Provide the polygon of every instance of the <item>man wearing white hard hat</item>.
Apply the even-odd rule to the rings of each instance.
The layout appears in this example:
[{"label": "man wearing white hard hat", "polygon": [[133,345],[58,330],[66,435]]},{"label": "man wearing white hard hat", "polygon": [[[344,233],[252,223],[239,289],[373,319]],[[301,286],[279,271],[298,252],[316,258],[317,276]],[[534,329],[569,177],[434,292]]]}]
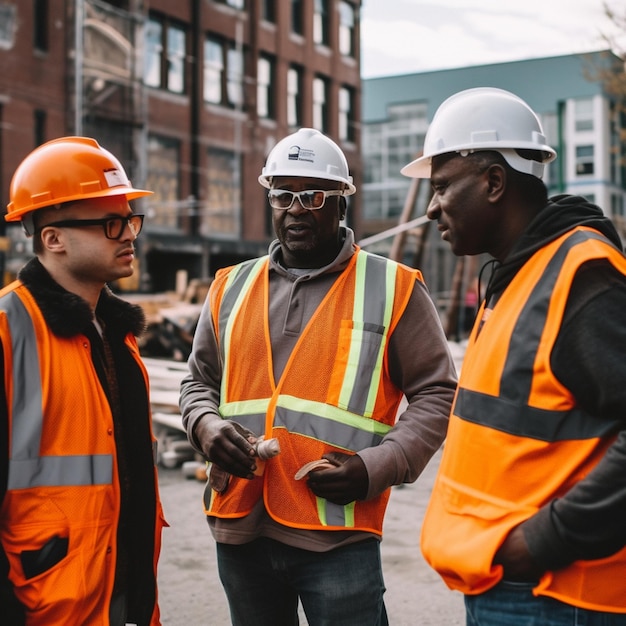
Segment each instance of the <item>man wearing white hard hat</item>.
[{"label": "man wearing white hard hat", "polygon": [[626,262],[618,233],[599,207],[578,196],[562,195],[548,199],[542,177],[545,166],[557,156],[547,144],[538,118],[524,101],[511,93],[493,88],[477,88],[458,93],[441,104],[427,132],[423,156],[402,168],[407,176],[430,178],[433,194],[427,213],[456,255],[490,254],[494,259],[493,270],[467,346],[443,456],[422,530],[421,543],[424,556],[450,587],[465,594],[468,626],[602,626],[626,625],[626,322]]},{"label": "man wearing white hard hat", "polygon": [[[385,509],[392,485],[415,481],[444,438],[456,377],[441,324],[419,271],[358,249],[352,230],[342,224],[347,211],[346,197],[356,192],[344,154],[336,143],[314,129],[304,128],[276,143],[258,180],[267,190],[277,239],[270,244],[268,256],[218,271],[199,322],[181,395],[182,415],[191,443],[212,463],[204,505],[217,547],[218,568],[235,626],[297,626],[299,601],[310,625],[382,626],[388,623],[383,597],[384,585],[379,551]],[[257,446],[260,437],[275,444],[270,459]],[[409,406],[399,411],[404,395]]]}]

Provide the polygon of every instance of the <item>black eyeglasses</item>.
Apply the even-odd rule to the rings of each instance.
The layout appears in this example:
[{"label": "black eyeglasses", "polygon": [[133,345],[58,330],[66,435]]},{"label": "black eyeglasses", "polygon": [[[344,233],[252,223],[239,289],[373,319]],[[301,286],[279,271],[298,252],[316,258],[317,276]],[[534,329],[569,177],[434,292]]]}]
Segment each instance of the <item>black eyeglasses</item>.
[{"label": "black eyeglasses", "polygon": [[138,236],[141,231],[144,219],[144,215],[138,214],[134,214],[127,216],[122,216],[108,217],[96,219],[71,219],[50,223],[43,226],[39,230],[47,226],[64,227],[74,227],[78,228],[88,226],[102,226],[106,238],[113,240],[120,239],[127,224],[134,237]]},{"label": "black eyeglasses", "polygon": [[343,196],[345,191],[336,189],[332,190],[305,190],[297,192],[279,189],[271,189],[268,194],[269,203],[271,207],[276,209],[287,210],[291,208],[296,198],[297,198],[302,207],[308,210],[316,210],[320,209],[324,206],[326,198],[330,196]]}]

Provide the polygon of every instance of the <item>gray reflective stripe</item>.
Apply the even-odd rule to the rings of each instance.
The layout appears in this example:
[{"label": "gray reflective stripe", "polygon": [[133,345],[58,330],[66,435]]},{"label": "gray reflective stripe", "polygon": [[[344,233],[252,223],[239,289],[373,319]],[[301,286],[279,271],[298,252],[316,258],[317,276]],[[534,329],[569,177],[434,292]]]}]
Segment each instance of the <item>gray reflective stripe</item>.
[{"label": "gray reflective stripe", "polygon": [[520,314],[512,333],[506,361],[503,370],[500,395],[509,398],[519,398],[527,404],[531,391],[534,364],[547,318],[549,303],[549,298],[545,296],[552,293],[567,254],[578,244],[583,243],[590,238],[601,239],[584,232],[576,232],[563,242],[548,264],[529,297]]},{"label": "gray reflective stripe", "polygon": [[563,242],[546,267],[519,315],[512,333],[500,383],[500,395],[495,397],[459,388],[453,413],[462,419],[516,435],[547,441],[554,441],[600,437],[614,431],[619,421],[618,416],[613,420],[587,419],[583,410],[556,411],[544,410],[528,406],[533,378],[534,365],[546,322],[549,308],[549,299],[546,294],[552,294],[565,259],[575,246],[593,239],[608,243],[600,234],[579,231],[574,233]]},{"label": "gray reflective stripe", "polygon": [[354,527],[354,502],[344,506],[332,503],[316,496],[318,516],[322,525],[329,526]]},{"label": "gray reflective stripe", "polygon": [[112,484],[113,462],[111,455],[85,455],[83,456],[47,456],[23,460],[10,459],[10,465],[8,489],[24,489],[33,487],[52,486],[74,486]]},{"label": "gray reflective stripe", "polygon": [[0,309],[6,314],[11,334],[13,369],[13,394],[11,444],[7,485],[7,489],[20,489],[43,486],[68,486],[112,483],[112,455],[56,456],[40,456],[40,450],[43,426],[42,401],[42,389],[37,344],[32,320],[23,303],[14,291],[0,298]]},{"label": "gray reflective stripe", "polygon": [[11,332],[13,368],[13,404],[12,408],[13,420],[11,438],[11,458],[19,460],[39,457],[42,429],[42,393],[37,346],[33,323],[23,303],[14,291],[0,299],[0,309],[5,311]]},{"label": "gray reflective stripe", "polygon": [[[384,436],[388,433],[392,426],[326,404],[285,395],[278,397],[273,423],[274,427],[283,427],[291,432],[318,439],[327,443],[347,450],[356,451],[379,444]],[[223,418],[233,418],[256,434],[264,434],[266,414],[269,403],[269,399],[228,403],[220,406],[220,413]]]},{"label": "gray reflective stripe", "polygon": [[379,445],[385,434],[390,430],[391,426],[319,403],[298,400],[292,397],[281,396],[280,403],[276,408],[274,419],[274,427],[285,427],[288,431],[317,439],[331,445],[355,452],[370,447]]},{"label": "gray reflective stripe", "polygon": [[221,391],[221,397],[227,401],[229,351],[226,350],[226,346],[230,346],[230,337],[237,313],[251,285],[265,264],[267,256],[258,259],[242,263],[234,268],[229,275],[224,290],[219,313],[220,341],[220,349],[223,360]]},{"label": "gray reflective stripe", "polygon": [[355,294],[353,310],[353,328],[347,366],[340,395],[339,405],[357,414],[372,416],[381,382],[381,369],[394,300],[397,265],[382,258],[360,251],[357,257],[356,268]]},{"label": "gray reflective stripe", "polygon": [[462,419],[517,436],[551,442],[576,439],[584,439],[604,436],[615,431],[621,422],[619,416],[613,420],[589,419],[589,415],[578,409],[567,411],[553,411],[540,409],[526,405],[521,406],[501,397],[495,397],[461,388],[458,392],[454,409],[454,414]]}]

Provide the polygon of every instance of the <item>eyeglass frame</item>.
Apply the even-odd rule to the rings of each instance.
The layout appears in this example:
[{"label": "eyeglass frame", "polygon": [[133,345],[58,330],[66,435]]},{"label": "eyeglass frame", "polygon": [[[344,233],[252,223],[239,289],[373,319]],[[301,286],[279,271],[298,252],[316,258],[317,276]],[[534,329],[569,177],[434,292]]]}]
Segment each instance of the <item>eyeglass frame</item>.
[{"label": "eyeglass frame", "polygon": [[[38,229],[39,233],[45,227],[70,227],[78,228],[88,226],[102,226],[106,238],[110,240],[119,240],[122,236],[127,226],[135,237],[139,235],[143,226],[144,214],[132,214],[127,216],[111,216],[102,218],[86,219],[70,219],[49,223],[42,226]],[[121,224],[119,234],[115,237],[109,236],[107,229],[107,225],[111,222],[117,222]],[[139,225],[137,229],[132,224],[130,220],[139,219]]]},{"label": "eyeglass frame", "polygon": [[[323,208],[328,197],[339,196],[345,196],[345,190],[341,189],[332,189],[328,190],[316,189],[309,189],[298,191],[294,191],[283,189],[270,189],[268,193],[268,200],[271,207],[277,210],[290,210],[292,207],[297,197],[302,208],[313,211],[319,210]],[[313,194],[316,193],[324,193],[324,199],[322,203],[319,207],[313,207],[309,208],[304,206],[300,200],[300,196],[304,194]],[[278,193],[285,194],[283,193],[291,194],[291,201],[288,207],[277,207],[272,204],[272,197],[277,195]]]}]

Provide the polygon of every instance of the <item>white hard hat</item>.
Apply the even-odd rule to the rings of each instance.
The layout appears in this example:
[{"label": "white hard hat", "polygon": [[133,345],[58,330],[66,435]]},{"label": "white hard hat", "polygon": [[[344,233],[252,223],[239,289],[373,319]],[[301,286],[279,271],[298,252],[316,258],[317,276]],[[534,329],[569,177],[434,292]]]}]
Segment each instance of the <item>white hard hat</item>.
[{"label": "white hard hat", "polygon": [[301,177],[310,177],[341,182],[346,185],[345,196],[355,193],[356,189],[349,174],[348,164],[345,155],[336,143],[315,129],[309,128],[302,128],[295,133],[286,137],[277,143],[268,155],[266,163],[258,180],[263,187],[270,188],[272,178],[276,176]]},{"label": "white hard hat", "polygon": [[[467,153],[476,151],[493,150],[499,152],[513,169],[542,178],[545,164],[556,159],[556,151],[547,144],[539,119],[526,102],[510,92],[495,88],[474,88],[457,93],[443,102],[436,112],[427,132],[422,156],[402,168],[401,173],[409,177],[418,178],[430,178],[432,157],[450,152]],[[542,161],[529,160],[519,155],[516,150],[538,150],[542,155]]]}]

